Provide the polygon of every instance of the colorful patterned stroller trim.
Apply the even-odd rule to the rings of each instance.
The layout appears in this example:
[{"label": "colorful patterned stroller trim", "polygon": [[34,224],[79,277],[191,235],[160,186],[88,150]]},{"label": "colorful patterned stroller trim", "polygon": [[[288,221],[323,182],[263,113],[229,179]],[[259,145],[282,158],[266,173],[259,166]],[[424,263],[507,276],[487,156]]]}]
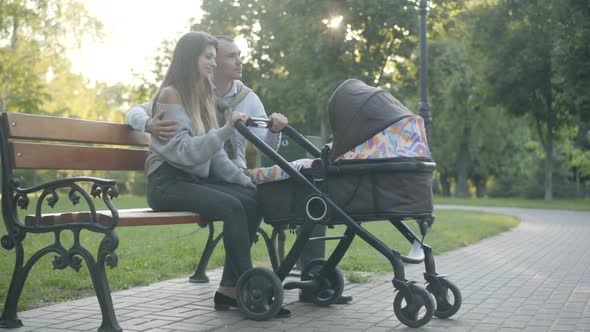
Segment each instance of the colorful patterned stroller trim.
[{"label": "colorful patterned stroller trim", "polygon": [[[424,128],[423,119],[419,116],[415,115],[403,119],[395,123],[356,147],[336,159],[336,161],[343,160],[379,159],[405,157],[419,157],[430,158],[431,156],[427,142],[427,137]],[[269,167],[253,169],[249,171],[251,176],[256,184],[260,184],[289,178],[289,175],[277,165]],[[299,172],[305,168],[310,168],[314,159],[300,159],[290,162]]]}]

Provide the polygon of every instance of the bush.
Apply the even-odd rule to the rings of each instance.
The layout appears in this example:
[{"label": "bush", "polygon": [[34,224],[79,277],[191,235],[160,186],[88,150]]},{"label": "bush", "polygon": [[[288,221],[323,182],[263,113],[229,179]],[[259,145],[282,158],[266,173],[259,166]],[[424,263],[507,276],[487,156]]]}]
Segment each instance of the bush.
[{"label": "bush", "polygon": [[[494,184],[487,193],[491,197],[521,197],[535,199],[540,199],[544,198],[544,166],[541,160],[532,171],[528,175],[520,176],[516,176],[512,175],[496,178]],[[581,193],[578,193],[574,182],[569,179],[569,172],[557,159],[554,163],[553,184],[553,197],[558,198],[569,198],[580,197]]]}]

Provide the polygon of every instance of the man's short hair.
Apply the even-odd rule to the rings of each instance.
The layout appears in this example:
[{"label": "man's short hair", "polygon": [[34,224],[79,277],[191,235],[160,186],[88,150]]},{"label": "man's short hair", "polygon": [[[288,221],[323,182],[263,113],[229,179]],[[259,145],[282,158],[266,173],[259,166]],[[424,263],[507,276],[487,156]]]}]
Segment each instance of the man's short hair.
[{"label": "man's short hair", "polygon": [[231,38],[223,35],[218,35],[214,37],[219,41],[223,41],[232,43],[235,41]]}]

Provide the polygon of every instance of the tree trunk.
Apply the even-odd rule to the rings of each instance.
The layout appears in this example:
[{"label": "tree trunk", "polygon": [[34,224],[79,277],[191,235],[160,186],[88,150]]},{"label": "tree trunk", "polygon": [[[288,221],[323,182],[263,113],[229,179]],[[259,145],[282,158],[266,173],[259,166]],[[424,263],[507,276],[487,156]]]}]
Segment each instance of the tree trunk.
[{"label": "tree trunk", "polygon": [[[18,18],[15,14],[12,29],[11,42],[10,46],[11,52],[15,52],[17,45],[18,37],[19,23],[20,23]],[[0,98],[0,112],[8,112],[8,97],[10,92],[7,84],[5,82],[2,88]]]},{"label": "tree trunk", "polygon": [[548,114],[547,119],[547,129],[544,153],[545,153],[544,172],[544,192],[545,190],[544,198],[545,202],[551,202],[553,197],[552,179],[553,171],[553,146],[554,130],[557,121],[555,111],[553,104],[553,99],[552,92],[550,89],[546,100],[546,105]]},{"label": "tree trunk", "polygon": [[582,192],[580,189],[580,170],[578,167],[574,167],[574,178],[576,182],[576,195],[577,193],[579,197],[582,197]]},{"label": "tree trunk", "polygon": [[544,198],[545,202],[551,202],[553,197],[552,186],[553,164],[553,126],[551,122],[552,121],[548,121],[547,132],[547,138],[544,151],[545,155],[544,166]]},{"label": "tree trunk", "polygon": [[469,150],[469,141],[471,132],[471,128],[467,123],[463,133],[463,137],[460,145],[459,150],[457,165],[457,182],[455,188],[455,197],[470,197],[471,195],[469,191],[468,178],[469,165],[470,161]]},{"label": "tree trunk", "polygon": [[[555,48],[552,29],[549,34],[551,48],[548,50],[549,54],[549,59],[546,72],[548,74],[547,81],[548,86],[545,104],[547,114],[546,127],[546,138],[544,150],[545,155],[544,168],[544,199],[546,203],[552,201],[553,195],[552,177],[553,173],[553,145],[554,129],[557,124],[556,110],[554,109],[553,102],[553,85],[551,81],[553,70],[552,65],[553,57],[552,50]],[[553,15],[555,15],[555,11],[551,11],[550,22],[550,26],[552,26],[551,22],[553,21]],[[553,5],[553,0],[552,0],[550,5]]]},{"label": "tree trunk", "polygon": [[471,178],[476,188],[476,196],[477,198],[481,198],[485,196],[486,190],[486,177],[482,176],[475,176]]},{"label": "tree trunk", "polygon": [[441,172],[439,177],[439,181],[441,186],[441,192],[444,197],[450,197],[451,195],[450,184],[448,176],[446,173]]}]

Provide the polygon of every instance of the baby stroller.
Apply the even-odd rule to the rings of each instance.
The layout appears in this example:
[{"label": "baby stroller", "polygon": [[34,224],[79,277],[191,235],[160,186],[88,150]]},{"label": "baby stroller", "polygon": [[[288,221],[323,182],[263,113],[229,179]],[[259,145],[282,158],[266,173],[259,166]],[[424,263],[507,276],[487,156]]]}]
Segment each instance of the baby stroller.
[{"label": "baby stroller", "polygon": [[[447,318],[455,314],[461,306],[461,293],[455,285],[436,272],[431,248],[422,241],[433,222],[432,179],[436,164],[431,160],[421,117],[413,114],[387,91],[369,86],[358,80],[352,79],[344,82],[335,90],[329,101],[328,110],[334,141],[320,150],[289,125],[282,131],[308,151],[316,159],[305,159],[290,163],[252,133],[247,127],[270,126],[269,120],[253,119],[235,125],[238,131],[274,162],[276,166],[254,170],[254,177],[258,183],[258,194],[264,221],[275,228],[297,225],[301,228],[294,244],[280,265],[273,264],[275,272],[265,269],[255,268],[245,273],[238,282],[237,302],[248,318],[265,319],[275,316],[282,304],[283,289],[299,289],[313,295],[313,303],[323,306],[331,305],[341,296],[344,285],[343,274],[337,266],[357,235],[389,260],[394,270],[393,287],[398,291],[393,301],[393,308],[397,318],[404,324],[411,327],[419,327],[429,322],[432,317]],[[315,259],[301,269],[301,280],[283,283],[296,263],[315,226],[320,225],[345,225],[346,230],[342,236],[325,238],[340,240],[335,249],[327,260]],[[413,246],[407,257],[389,247],[362,227],[361,222],[388,220]],[[425,267],[426,289],[405,278],[403,263],[423,263]],[[404,220],[416,220],[422,237],[416,234],[405,224]]]}]

